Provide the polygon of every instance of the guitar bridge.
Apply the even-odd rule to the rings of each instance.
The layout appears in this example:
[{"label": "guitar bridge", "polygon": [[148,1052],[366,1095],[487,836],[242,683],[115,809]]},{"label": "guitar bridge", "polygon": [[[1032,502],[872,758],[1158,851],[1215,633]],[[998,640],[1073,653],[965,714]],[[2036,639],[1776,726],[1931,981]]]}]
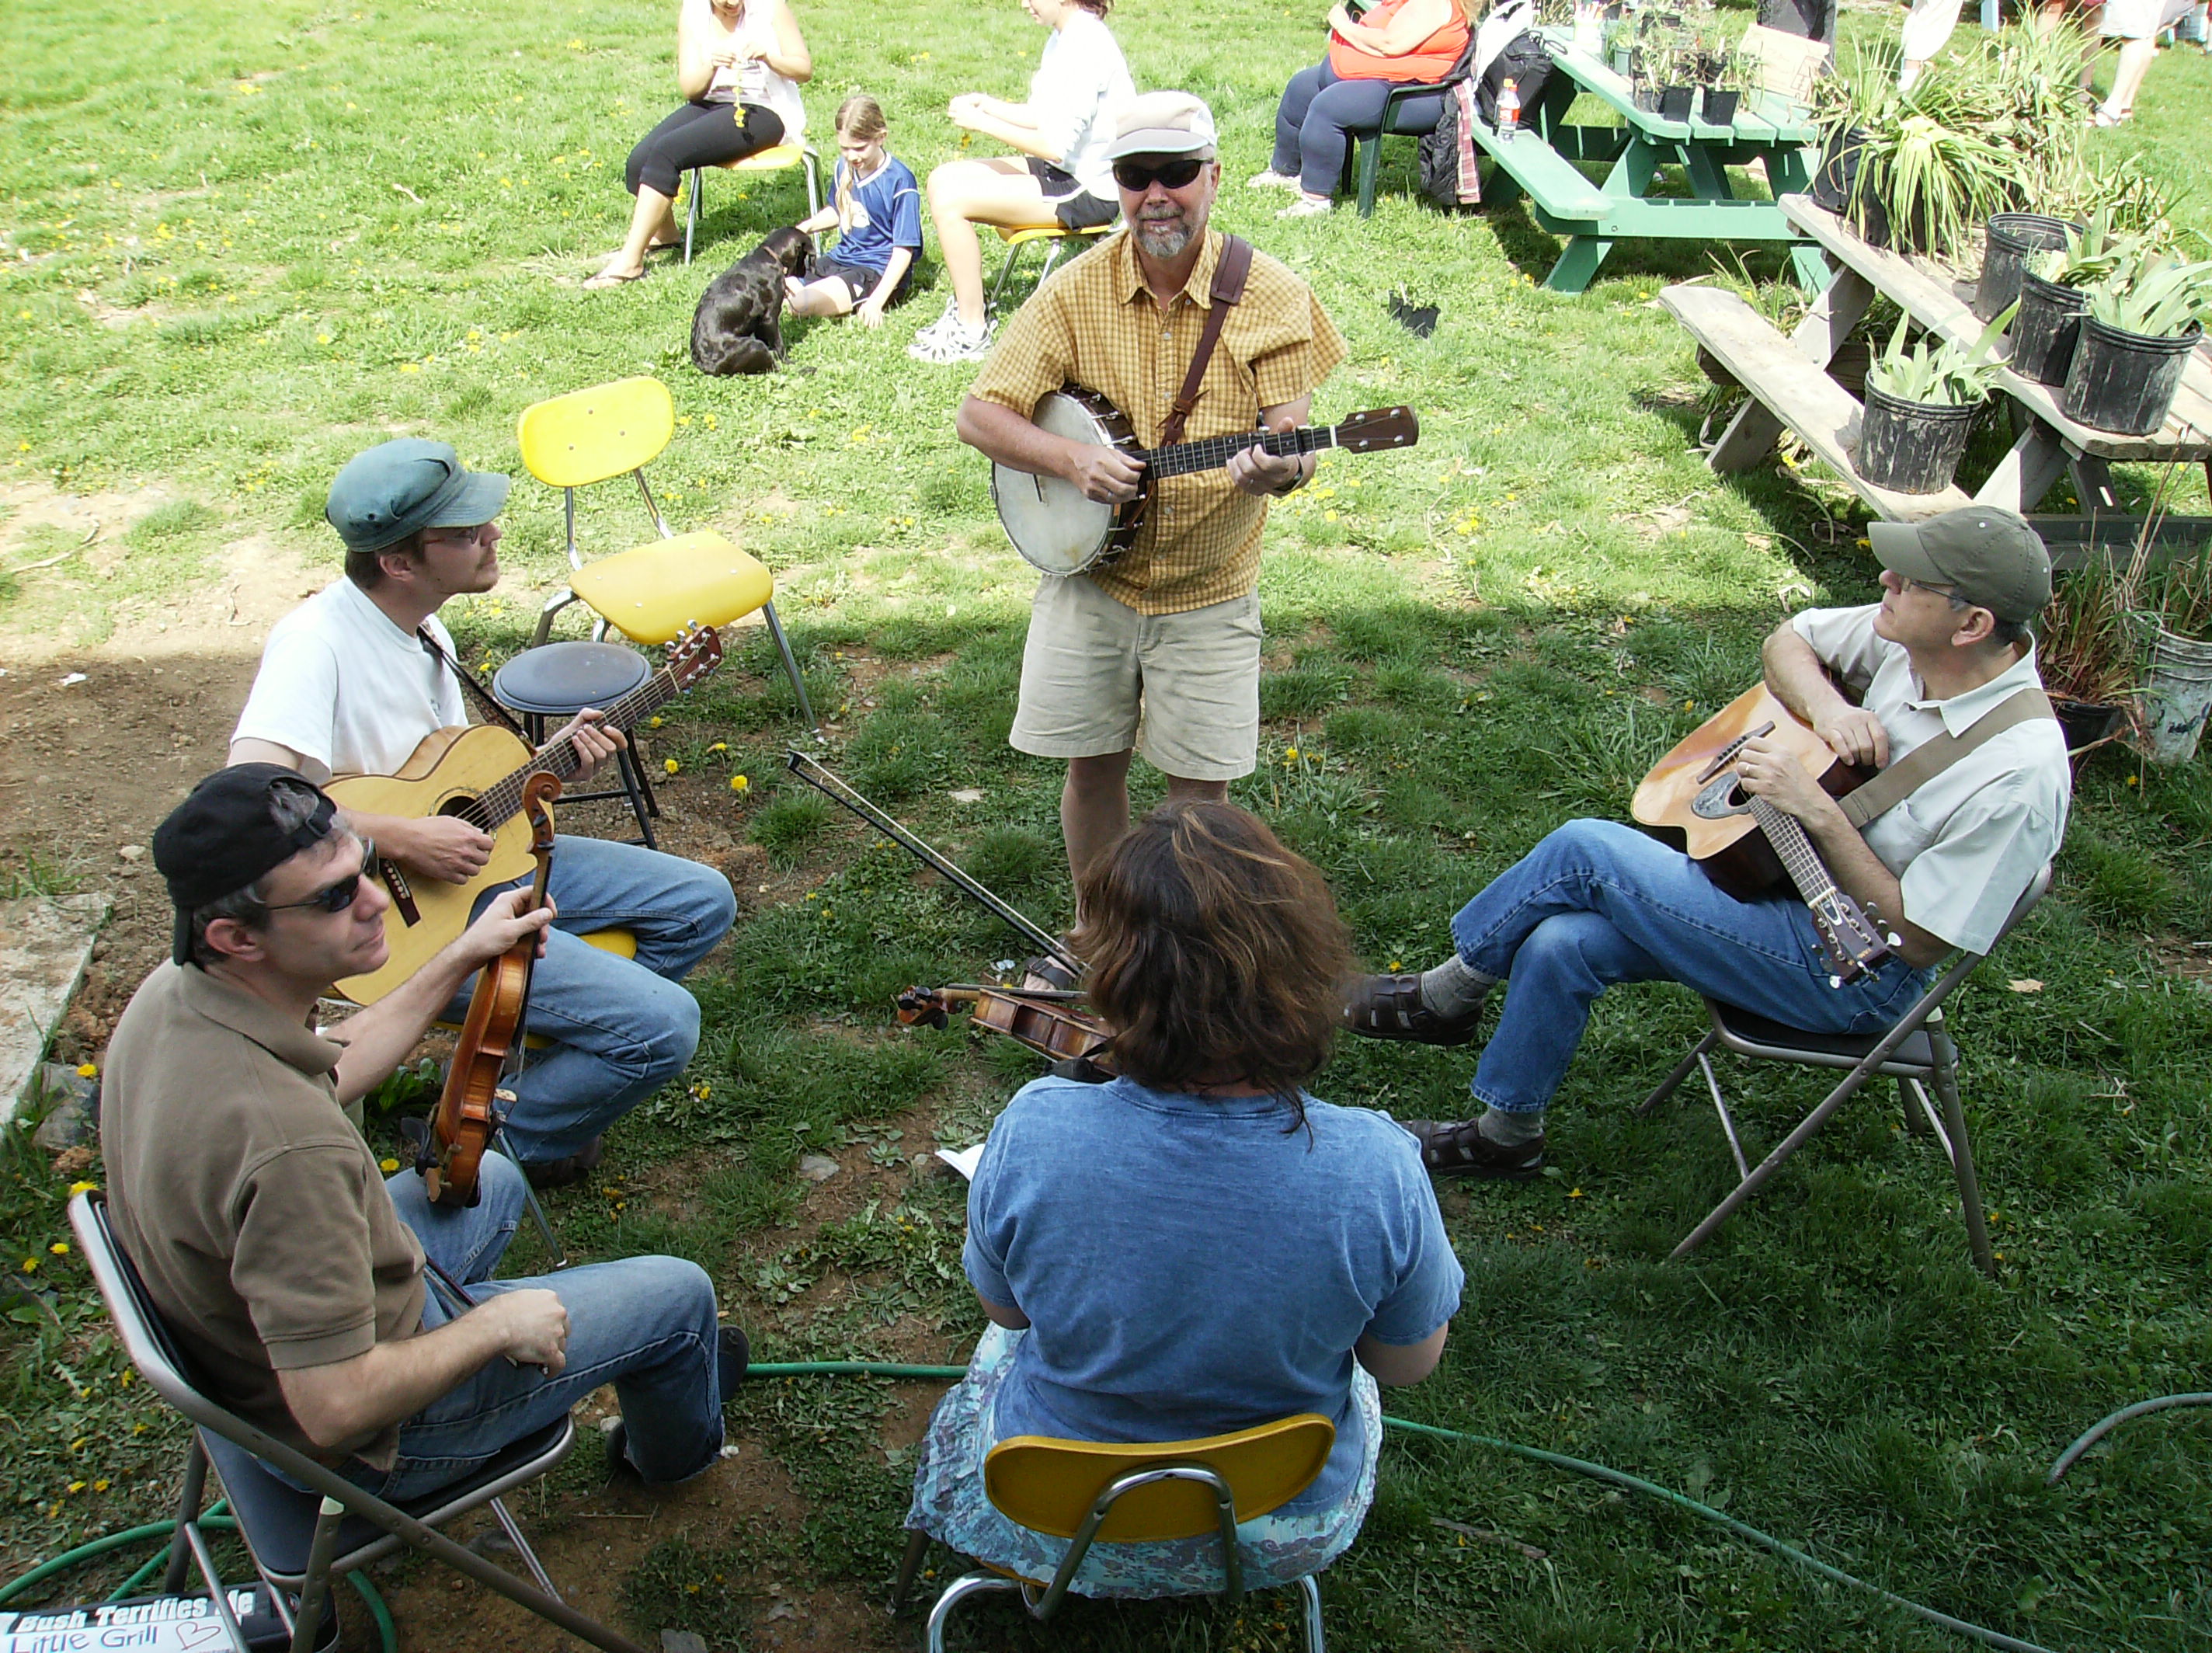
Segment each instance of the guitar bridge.
[{"label": "guitar bridge", "polygon": [[420,921],[420,912],[411,891],[411,886],[404,872],[396,862],[387,858],[379,858],[379,872],[391,896],[394,907],[405,924],[411,926]]}]

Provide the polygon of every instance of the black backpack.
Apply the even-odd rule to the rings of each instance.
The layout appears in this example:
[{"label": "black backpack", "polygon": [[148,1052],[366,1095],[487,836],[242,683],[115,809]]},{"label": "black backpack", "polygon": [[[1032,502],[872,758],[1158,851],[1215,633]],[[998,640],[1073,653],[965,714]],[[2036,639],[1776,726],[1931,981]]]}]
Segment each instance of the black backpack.
[{"label": "black backpack", "polygon": [[1516,37],[1492,63],[1477,88],[1477,104],[1483,119],[1494,128],[1497,123],[1497,100],[1506,79],[1515,80],[1516,94],[1525,120],[1542,93],[1553,68],[1553,59],[1534,32],[1527,30]]}]

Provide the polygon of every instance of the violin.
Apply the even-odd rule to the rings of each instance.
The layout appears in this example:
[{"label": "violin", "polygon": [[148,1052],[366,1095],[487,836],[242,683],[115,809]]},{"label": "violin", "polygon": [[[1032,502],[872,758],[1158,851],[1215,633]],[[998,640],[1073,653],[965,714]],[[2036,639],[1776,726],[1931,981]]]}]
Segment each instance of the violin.
[{"label": "violin", "polygon": [[[417,1161],[431,1202],[452,1208],[472,1207],[479,1199],[478,1175],[482,1158],[515,1099],[501,1080],[524,1048],[527,999],[540,938],[534,931],[485,966],[479,975],[428,1136]],[[530,775],[524,787],[523,811],[532,824],[532,853],[537,863],[530,896],[517,915],[544,907],[555,836],[551,802],[562,790],[560,779],[542,770]]]},{"label": "violin", "polygon": [[1095,1016],[1070,1007],[1077,994],[1030,991],[961,983],[936,988],[909,987],[896,998],[896,1017],[902,1024],[946,1028],[953,1009],[969,1006],[975,1025],[1007,1036],[1061,1065],[1066,1077],[1103,1080],[1118,1073],[1112,1051],[1113,1031]]}]

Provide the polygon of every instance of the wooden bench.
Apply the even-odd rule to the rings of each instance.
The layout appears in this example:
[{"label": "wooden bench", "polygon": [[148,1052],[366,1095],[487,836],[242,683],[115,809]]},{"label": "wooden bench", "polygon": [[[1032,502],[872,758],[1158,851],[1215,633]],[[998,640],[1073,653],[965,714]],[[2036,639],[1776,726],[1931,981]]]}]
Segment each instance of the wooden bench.
[{"label": "wooden bench", "polygon": [[[1825,353],[1818,359],[1793,339],[1780,333],[1740,296],[1728,289],[1702,285],[1677,285],[1662,289],[1658,301],[1780,425],[1794,431],[1820,459],[1836,471],[1879,516],[1891,521],[1912,521],[1969,505],[1972,498],[1954,485],[1936,494],[1909,495],[1879,487],[1859,473],[1854,460],[1863,413],[1862,404],[1826,374]],[[1716,448],[1715,468],[1723,469],[1722,448]]]}]

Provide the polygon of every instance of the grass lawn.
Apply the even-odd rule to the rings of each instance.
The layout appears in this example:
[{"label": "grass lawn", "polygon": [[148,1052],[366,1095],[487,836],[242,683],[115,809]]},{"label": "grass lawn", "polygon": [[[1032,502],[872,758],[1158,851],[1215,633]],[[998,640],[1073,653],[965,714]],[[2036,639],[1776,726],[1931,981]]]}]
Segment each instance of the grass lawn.
[{"label": "grass lawn", "polygon": [[[225,545],[256,533],[324,552],[323,489],[346,457],[392,433],[450,438],[472,464],[515,471],[514,415],[543,396],[638,372],[672,386],[680,424],[656,482],[677,524],[723,528],[770,565],[840,771],[1045,924],[1066,918],[1053,769],[1006,748],[1030,580],[993,520],[981,464],[951,432],[964,372],[910,365],[901,347],[942,301],[937,274],[878,336],[837,324],[794,327],[793,373],[705,380],[688,365],[690,308],[714,270],[805,210],[797,177],[709,183],[703,259],[608,294],[574,285],[621,233],[623,156],[670,100],[670,6],[209,0],[168,12],[97,0],[1,15],[0,485],[165,491],[112,568],[0,574],[0,653],[33,638],[87,647],[210,576]],[[1639,1122],[1629,1108],[1698,1032],[1695,1000],[1660,986],[1608,996],[1553,1113],[1553,1173],[1533,1186],[1443,1191],[1469,1289],[1440,1374],[1388,1403],[1396,1414],[1591,1457],[1680,1489],[1899,1593],[2054,1650],[2201,1648],[2212,1608],[2212,1415],[2182,1411],[2133,1425],[2053,1491],[2043,1471],[2099,1415],[2147,1395],[2208,1387],[2212,1021],[2200,946],[2212,933],[2212,779],[2105,751],[2087,764],[2055,893],[1956,1003],[1967,1103],[2002,1266],[1994,1283],[1969,1267],[1947,1169],[1881,1095],[1855,1103],[1690,1265],[1659,1261],[1727,1184],[1718,1126],[1687,1101]],[[1280,224],[1237,180],[1265,164],[1275,93],[1318,49],[1307,8],[1125,0],[1113,20],[1140,86],[1187,85],[1211,98],[1225,134],[1220,217],[1310,279],[1352,347],[1316,415],[1410,402],[1424,437],[1405,455],[1340,460],[1272,516],[1261,591],[1271,638],[1261,771],[1234,790],[1323,869],[1375,966],[1433,963],[1455,905],[1566,816],[1618,814],[1650,759],[1753,678],[1758,638],[1790,609],[1874,593],[1850,495],[1809,465],[1716,478],[1691,445],[1711,403],[1686,337],[1650,297],[1711,264],[1703,250],[1628,244],[1577,299],[1536,290],[1557,245],[1520,212],[1454,220],[1413,204],[1395,144],[1376,215]],[[981,1323],[960,1275],[961,1186],[908,1164],[933,1142],[964,1146],[1036,1064],[1006,1045],[896,1028],[890,1000],[907,982],[968,979],[1018,944],[780,772],[793,715],[755,632],[738,664],[668,713],[652,755],[677,763],[672,810],[744,842],[762,872],[727,950],[695,978],[708,1029],[691,1074],[624,1125],[604,1180],[552,1202],[573,1253],[678,1252],[707,1266],[763,1357],[961,1360]],[[1395,1437],[1363,1540],[1322,1580],[1332,1645],[1351,1650],[1930,1648],[1943,1634],[1654,1504],[1493,1452]],[[64,1237],[64,1184],[14,1136],[0,1164],[0,1231],[20,1291],[0,1320],[0,1572],[166,1509],[180,1432],[133,1389]],[[732,1427],[791,1485],[792,1519],[694,1528],[641,1545],[621,1595],[636,1631],[687,1625],[718,1647],[774,1644],[765,1580],[859,1605],[890,1576],[923,1385],[763,1384],[738,1396]],[[802,0],[817,137],[844,90],[876,93],[918,173],[956,152],[938,110],[961,89],[1016,94],[1044,37],[1017,9]],[[1073,1609],[1043,1637],[1002,1607],[974,1609],[971,1645],[1244,1649],[1293,1645],[1268,1603],[1232,1620],[1199,1608]],[[2207,58],[2166,53],[2129,133],[2208,227]],[[1413,1117],[1459,1111],[1467,1056],[1347,1041],[1316,1092]],[[559,498],[524,478],[507,516],[507,559],[521,585],[557,576]],[[1756,1152],[1820,1093],[1817,1078],[1755,1074],[1736,1085]],[[457,625],[474,659],[522,646],[533,599],[477,602]],[[598,1486],[580,1453],[532,1522],[558,1537]],[[615,487],[584,498],[588,544],[636,533],[636,507]],[[1442,309],[1426,341],[1390,319],[1396,291]],[[47,1601],[97,1599],[129,1563],[76,1574]],[[46,530],[9,540],[1,568],[65,550]],[[1893,35],[1896,8],[1850,14],[1848,32]],[[794,1170],[812,1152],[845,1167],[818,1190]]]}]

